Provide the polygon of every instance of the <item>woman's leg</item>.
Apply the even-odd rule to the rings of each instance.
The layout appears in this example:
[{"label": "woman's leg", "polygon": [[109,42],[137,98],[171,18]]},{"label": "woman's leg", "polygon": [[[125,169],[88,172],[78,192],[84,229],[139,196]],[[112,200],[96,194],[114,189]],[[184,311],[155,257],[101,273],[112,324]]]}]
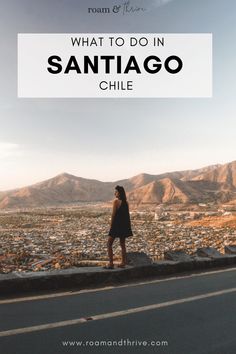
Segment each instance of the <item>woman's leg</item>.
[{"label": "woman's leg", "polygon": [[108,250],[109,264],[109,265],[113,265],[113,251],[112,247],[114,240],[114,238],[110,236],[108,238],[107,246]]},{"label": "woman's leg", "polygon": [[121,265],[126,265],[126,251],[125,238],[120,238],[120,243],[122,256],[122,260]]}]

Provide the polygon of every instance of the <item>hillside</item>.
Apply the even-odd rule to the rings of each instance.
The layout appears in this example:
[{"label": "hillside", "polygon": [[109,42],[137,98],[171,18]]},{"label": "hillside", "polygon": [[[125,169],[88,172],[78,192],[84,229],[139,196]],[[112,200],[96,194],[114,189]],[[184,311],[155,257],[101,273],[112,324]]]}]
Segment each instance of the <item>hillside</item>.
[{"label": "hillside", "polygon": [[0,192],[0,209],[11,208],[25,208],[55,206],[66,204],[81,202],[101,202],[110,201],[114,196],[114,188],[117,184],[123,185],[126,190],[129,201],[136,204],[185,203],[199,203],[204,202],[227,203],[233,204],[236,203],[236,161],[222,165],[215,165],[193,170],[169,172],[157,175],[152,175],[143,173],[130,178],[113,182],[104,182],[93,179],[87,179],[64,173],[50,179],[26,187],[4,192]]}]

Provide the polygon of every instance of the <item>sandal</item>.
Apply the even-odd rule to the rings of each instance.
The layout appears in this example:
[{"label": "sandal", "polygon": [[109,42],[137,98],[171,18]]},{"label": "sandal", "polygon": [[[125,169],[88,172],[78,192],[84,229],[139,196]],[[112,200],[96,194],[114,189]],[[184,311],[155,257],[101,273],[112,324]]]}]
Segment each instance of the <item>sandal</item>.
[{"label": "sandal", "polygon": [[114,269],[114,265],[106,265],[102,267],[104,268],[102,269]]}]

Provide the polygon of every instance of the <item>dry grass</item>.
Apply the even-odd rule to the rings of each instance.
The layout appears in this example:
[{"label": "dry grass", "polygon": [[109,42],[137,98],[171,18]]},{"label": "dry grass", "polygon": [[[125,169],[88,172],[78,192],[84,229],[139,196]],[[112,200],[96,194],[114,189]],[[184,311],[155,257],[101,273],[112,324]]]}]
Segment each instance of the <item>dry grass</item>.
[{"label": "dry grass", "polygon": [[185,225],[185,226],[196,227],[200,226],[211,227],[225,227],[236,228],[236,215],[229,215],[225,216],[217,216],[205,217],[199,220],[195,220],[186,222]]}]

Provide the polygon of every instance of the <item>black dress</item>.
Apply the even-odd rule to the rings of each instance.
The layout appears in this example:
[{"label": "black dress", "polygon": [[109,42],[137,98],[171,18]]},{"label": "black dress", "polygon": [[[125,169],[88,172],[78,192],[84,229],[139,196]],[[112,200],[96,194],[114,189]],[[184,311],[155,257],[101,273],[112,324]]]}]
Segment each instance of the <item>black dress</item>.
[{"label": "black dress", "polygon": [[114,238],[116,237],[125,238],[133,235],[131,227],[130,217],[128,204],[126,201],[122,201],[120,206],[116,211],[111,227],[109,232],[109,236],[111,236]]}]

